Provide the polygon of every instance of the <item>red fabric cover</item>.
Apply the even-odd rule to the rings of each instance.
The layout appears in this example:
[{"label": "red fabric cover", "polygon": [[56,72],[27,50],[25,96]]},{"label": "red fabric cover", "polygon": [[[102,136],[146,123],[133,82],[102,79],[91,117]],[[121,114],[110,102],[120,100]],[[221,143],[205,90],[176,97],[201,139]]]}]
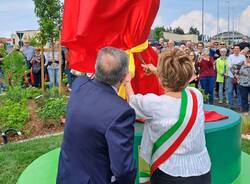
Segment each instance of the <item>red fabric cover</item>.
[{"label": "red fabric cover", "polygon": [[[64,5],[64,11],[62,31],[62,44],[68,48],[69,48],[70,66],[73,69],[83,72],[95,73],[94,67],[97,53],[100,48],[107,46],[111,46],[125,50],[130,49],[143,43],[147,40],[150,33],[150,30],[159,8],[160,0],[114,0],[110,1],[96,0],[65,0]],[[132,83],[135,93],[139,93],[143,94],[150,93],[161,94],[159,84],[156,77],[152,75],[147,76],[141,67],[141,62],[136,55],[135,57],[136,73]],[[150,46],[141,55],[146,63],[157,64],[157,56]]]},{"label": "red fabric cover", "polygon": [[205,114],[205,122],[207,123],[215,121],[223,120],[224,119],[228,119],[229,117],[219,113],[215,111],[206,111],[204,112]]},{"label": "red fabric cover", "polygon": [[30,76],[31,84],[34,85],[35,84],[35,80],[34,75],[32,69],[30,69]]},{"label": "red fabric cover", "polygon": [[[221,120],[226,119],[230,118],[229,117],[219,113],[215,111],[204,111],[205,118],[205,122],[207,123]],[[139,123],[145,123],[145,120],[143,119],[137,119],[136,121]]]}]

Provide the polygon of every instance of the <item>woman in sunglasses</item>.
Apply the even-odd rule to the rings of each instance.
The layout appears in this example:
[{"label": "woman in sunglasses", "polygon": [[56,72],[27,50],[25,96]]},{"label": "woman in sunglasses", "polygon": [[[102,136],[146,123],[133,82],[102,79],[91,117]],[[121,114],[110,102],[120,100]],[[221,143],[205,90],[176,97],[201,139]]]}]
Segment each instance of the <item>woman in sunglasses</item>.
[{"label": "woman in sunglasses", "polygon": [[246,54],[246,61],[244,61],[238,64],[231,68],[232,71],[234,75],[237,79],[239,86],[240,93],[241,97],[241,103],[243,115],[247,115],[249,114],[249,110],[248,97],[250,94],[250,52],[249,50]]}]

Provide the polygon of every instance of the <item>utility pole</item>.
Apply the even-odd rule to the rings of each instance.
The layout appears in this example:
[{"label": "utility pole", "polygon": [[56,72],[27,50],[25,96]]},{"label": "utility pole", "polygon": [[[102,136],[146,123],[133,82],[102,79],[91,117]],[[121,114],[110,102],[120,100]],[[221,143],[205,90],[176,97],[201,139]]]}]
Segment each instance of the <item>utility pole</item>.
[{"label": "utility pole", "polygon": [[204,41],[204,0],[202,0],[202,41]]},{"label": "utility pole", "polygon": [[219,12],[220,14],[219,9],[219,4],[220,6],[219,1],[220,0],[217,0],[217,41],[219,41],[219,31],[220,33],[219,29],[220,31],[219,24],[219,17],[220,19],[219,15],[220,16]]},{"label": "utility pole", "polygon": [[235,17],[233,17],[232,20],[232,24],[233,38],[233,46],[235,43]]},{"label": "utility pole", "polygon": [[228,45],[230,45],[230,31],[229,33],[230,27],[230,0],[227,0],[226,2],[228,5]]}]

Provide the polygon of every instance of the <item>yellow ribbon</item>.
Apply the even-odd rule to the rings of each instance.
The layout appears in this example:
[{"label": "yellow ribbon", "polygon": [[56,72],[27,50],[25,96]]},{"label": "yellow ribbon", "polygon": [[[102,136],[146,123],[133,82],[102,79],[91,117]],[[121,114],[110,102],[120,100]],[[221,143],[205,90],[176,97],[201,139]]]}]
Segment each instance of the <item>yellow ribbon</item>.
[{"label": "yellow ribbon", "polygon": [[[143,43],[137,46],[125,51],[128,55],[129,59],[129,64],[128,69],[130,73],[132,76],[133,78],[135,74],[135,66],[134,53],[139,53],[147,49],[148,47],[148,40]],[[125,99],[126,97],[124,84],[123,86],[122,84],[119,90],[119,96]]]}]

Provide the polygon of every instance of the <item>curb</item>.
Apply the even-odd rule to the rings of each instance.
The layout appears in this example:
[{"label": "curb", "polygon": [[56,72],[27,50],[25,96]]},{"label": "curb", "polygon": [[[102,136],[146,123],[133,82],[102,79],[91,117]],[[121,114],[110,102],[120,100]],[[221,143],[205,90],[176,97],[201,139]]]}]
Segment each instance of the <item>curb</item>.
[{"label": "curb", "polygon": [[[45,138],[54,137],[55,136],[62,135],[63,134],[63,130],[62,132],[50,134],[39,136],[38,136],[31,138],[19,141],[13,142],[8,143],[10,144],[17,144],[27,142],[34,140]],[[4,146],[4,144],[2,145],[0,145],[0,148]]]}]

